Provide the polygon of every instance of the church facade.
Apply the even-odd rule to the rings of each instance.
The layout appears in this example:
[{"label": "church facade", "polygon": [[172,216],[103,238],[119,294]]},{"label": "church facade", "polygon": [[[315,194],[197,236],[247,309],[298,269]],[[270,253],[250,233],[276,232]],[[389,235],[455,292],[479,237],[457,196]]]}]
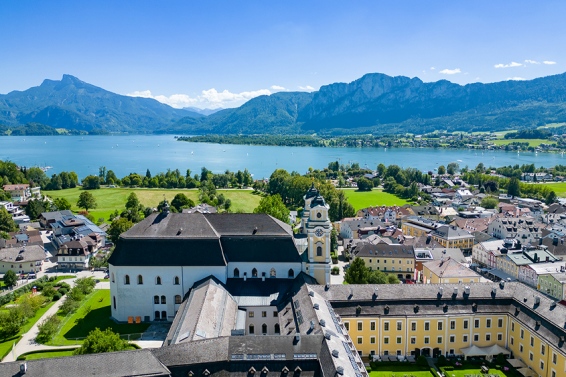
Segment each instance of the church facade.
[{"label": "church facade", "polygon": [[331,224],[328,217],[328,206],[313,185],[305,197],[305,211],[301,220],[302,234],[295,237],[290,226],[268,215],[262,214],[226,214],[170,213],[166,207],[161,213],[154,213],[121,235],[109,262],[112,317],[118,321],[148,321],[161,320],[172,321],[186,296],[195,283],[211,275],[224,284],[230,279],[254,280],[258,284],[275,279],[293,279],[302,272],[314,278],[320,284],[330,283],[330,240]]}]

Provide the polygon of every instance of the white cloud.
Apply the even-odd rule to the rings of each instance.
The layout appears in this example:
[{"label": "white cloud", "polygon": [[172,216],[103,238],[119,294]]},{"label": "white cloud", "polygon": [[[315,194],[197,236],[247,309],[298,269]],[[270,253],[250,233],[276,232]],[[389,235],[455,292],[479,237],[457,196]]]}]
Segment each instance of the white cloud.
[{"label": "white cloud", "polygon": [[174,94],[168,97],[163,95],[153,95],[150,90],[136,91],[125,95],[135,97],[151,98],[175,108],[182,108],[192,106],[200,108],[207,108],[211,109],[237,107],[251,99],[261,95],[270,95],[272,92],[268,89],[262,89],[254,91],[247,91],[239,93],[233,93],[227,90],[219,92],[214,88],[203,90],[200,95],[194,97],[184,94]]},{"label": "white cloud", "polygon": [[528,59],[524,61],[525,63],[530,64],[540,64],[540,62],[533,60]]},{"label": "white cloud", "polygon": [[316,89],[309,85],[305,86],[299,86],[298,89],[302,91],[313,91]]},{"label": "white cloud", "polygon": [[523,65],[523,64],[515,62],[512,62],[508,64],[497,64],[493,66],[496,68],[503,68],[518,67]]},{"label": "white cloud", "polygon": [[271,88],[273,90],[279,91],[283,91],[286,90],[284,87],[276,85],[272,85]]},{"label": "white cloud", "polygon": [[461,73],[460,67],[455,69],[444,69],[440,71],[439,72],[439,73],[444,74],[451,75]]},{"label": "white cloud", "polygon": [[520,77],[510,77],[505,80],[507,81],[524,81],[527,79]]},{"label": "white cloud", "polygon": [[433,67],[430,67],[430,70],[434,70],[437,68]]},{"label": "white cloud", "polygon": [[554,61],[543,61],[543,64],[548,65],[554,65],[557,63]]}]

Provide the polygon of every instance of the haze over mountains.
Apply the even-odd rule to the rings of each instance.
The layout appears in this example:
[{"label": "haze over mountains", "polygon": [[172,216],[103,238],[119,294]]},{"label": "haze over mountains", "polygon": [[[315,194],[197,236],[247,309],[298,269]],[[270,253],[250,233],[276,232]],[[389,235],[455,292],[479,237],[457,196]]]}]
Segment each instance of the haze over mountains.
[{"label": "haze over mountains", "polygon": [[509,81],[487,84],[478,83],[462,86],[445,80],[429,83],[413,78],[372,73],[350,83],[338,83],[322,86],[318,92],[282,92],[254,98],[238,108],[221,110],[211,114],[197,109],[175,109],[153,99],[118,95],[82,81],[70,75],[64,75],[60,81],[46,80],[39,86],[23,91],[16,91],[0,96],[0,125],[12,127],[33,122],[53,127],[98,132],[163,133],[188,134],[283,134],[312,133],[329,134],[427,132],[434,130],[471,131],[528,128],[549,123],[566,121],[566,73],[527,81]]}]

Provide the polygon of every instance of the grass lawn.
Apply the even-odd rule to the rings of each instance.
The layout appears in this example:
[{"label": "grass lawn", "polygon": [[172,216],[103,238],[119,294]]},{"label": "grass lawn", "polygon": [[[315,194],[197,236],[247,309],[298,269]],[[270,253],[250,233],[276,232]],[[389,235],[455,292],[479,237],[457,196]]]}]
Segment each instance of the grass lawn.
[{"label": "grass lawn", "polygon": [[371,191],[362,192],[355,189],[343,189],[344,192],[349,202],[357,210],[355,211],[371,206],[379,206],[384,205],[389,206],[396,205],[401,206],[409,203],[407,200],[399,198],[392,194],[385,192],[380,189],[374,189]]},{"label": "grass lawn", "polygon": [[[189,198],[198,203],[198,190],[194,189],[158,189],[136,188],[102,188],[97,190],[89,190],[95,198],[97,202],[97,208],[88,211],[94,216],[95,220],[103,218],[107,221],[111,213],[117,210],[121,211],[125,209],[125,205],[128,196],[131,192],[135,192],[139,200],[144,206],[157,207],[158,203],[163,200],[164,195],[169,202],[173,199],[176,194],[183,193]],[[217,190],[218,193],[222,193],[228,199],[232,201],[231,211],[235,212],[251,212],[258,206],[261,196],[259,195],[254,195],[252,190]],[[72,205],[72,210],[77,212],[83,210],[76,206],[77,201],[82,189],[78,188],[52,191],[43,191],[52,198],[66,198]]]},{"label": "grass lawn", "polygon": [[377,362],[377,368],[372,370],[369,375],[372,377],[402,377],[406,376],[425,377],[436,377],[428,370],[423,370],[419,367],[415,365],[408,364],[396,365],[386,365],[382,367]]},{"label": "grass lawn", "polygon": [[37,351],[23,354],[18,357],[18,360],[23,360],[23,357],[25,357],[25,360],[30,360],[61,357],[72,356],[75,349],[70,349],[66,348],[68,349],[57,350],[45,352],[41,351]]},{"label": "grass lawn", "polygon": [[[483,375],[480,368],[476,368],[478,369],[460,369],[448,371],[446,371],[446,376],[449,377],[463,377],[467,375]],[[499,370],[490,368],[488,374],[495,375],[502,377],[505,377],[506,375],[504,372]]]},{"label": "grass lawn", "polygon": [[566,182],[558,182],[554,183],[546,183],[540,184],[548,187],[555,192],[558,197],[566,197]]},{"label": "grass lawn", "polygon": [[138,324],[119,324],[110,319],[111,312],[110,301],[110,290],[96,290],[86,302],[82,303],[79,309],[67,319],[62,319],[63,323],[62,327],[49,344],[50,345],[63,345],[80,344],[81,340],[74,340],[74,338],[83,338],[87,336],[89,332],[97,328],[102,330],[109,328],[120,334],[128,334],[144,332],[150,325],[146,323]]},{"label": "grass lawn", "polygon": [[549,140],[543,139],[499,139],[497,140],[492,140],[492,142],[496,145],[507,145],[513,142],[517,142],[524,143],[526,142],[529,143],[529,146],[536,147],[543,143],[546,144],[554,144],[556,143]]}]

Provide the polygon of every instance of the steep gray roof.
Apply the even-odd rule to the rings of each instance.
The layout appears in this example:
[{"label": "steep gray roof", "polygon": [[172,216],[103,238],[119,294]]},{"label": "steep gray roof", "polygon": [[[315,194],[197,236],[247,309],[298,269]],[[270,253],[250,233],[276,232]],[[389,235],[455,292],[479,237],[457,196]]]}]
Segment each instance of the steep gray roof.
[{"label": "steep gray roof", "polygon": [[287,236],[292,234],[290,226],[283,223],[266,214],[204,214],[205,218],[220,236],[248,236],[252,235],[261,236]]},{"label": "steep gray roof", "polygon": [[19,376],[32,377],[73,377],[82,376],[105,377],[140,376],[149,377],[166,376],[170,376],[169,370],[148,350],[138,350],[134,351],[128,351],[77,356],[71,357],[53,358],[33,360],[27,361],[27,370],[25,374],[19,374],[21,362],[0,363],[0,377],[7,377]]}]

